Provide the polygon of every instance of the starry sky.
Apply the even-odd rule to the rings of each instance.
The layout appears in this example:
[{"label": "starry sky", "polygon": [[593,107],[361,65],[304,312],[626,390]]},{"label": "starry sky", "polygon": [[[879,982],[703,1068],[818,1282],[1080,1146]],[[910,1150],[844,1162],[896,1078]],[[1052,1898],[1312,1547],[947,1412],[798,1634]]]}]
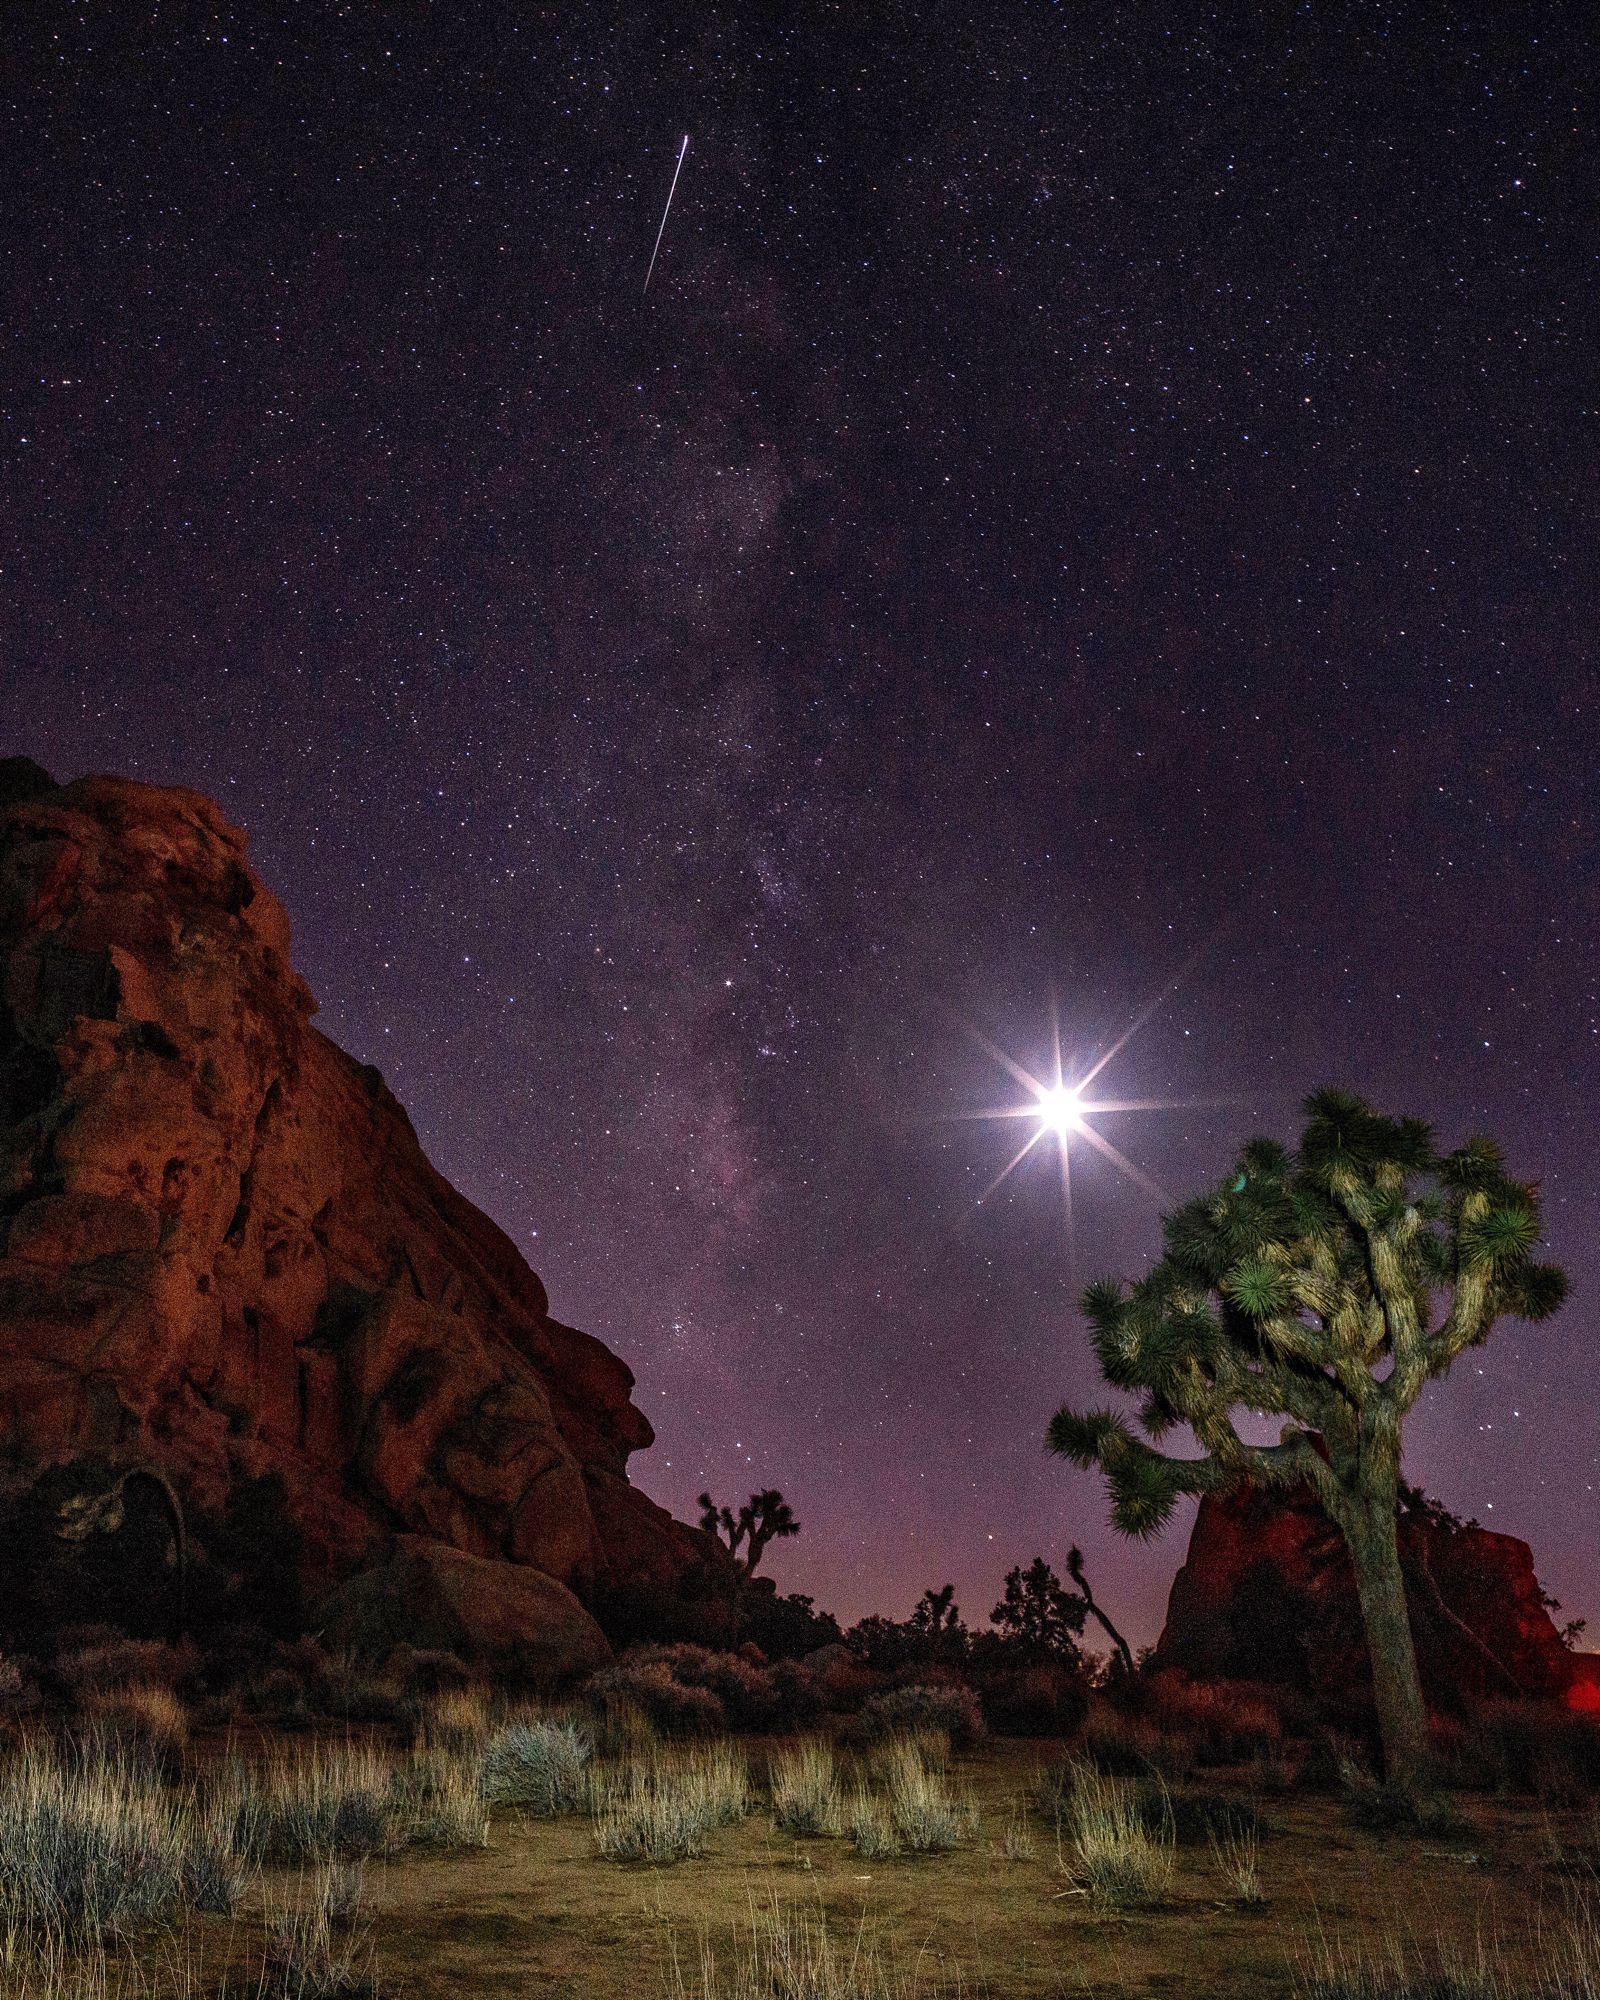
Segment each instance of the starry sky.
[{"label": "starry sky", "polygon": [[[1114,1536],[1101,1483],[1044,1454],[1049,1414],[1098,1393],[1076,1295],[1156,1257],[1161,1209],[1220,1178],[1252,1132],[1293,1140],[1307,1091],[1338,1082],[1459,1142],[1486,1129],[1542,1188],[1550,1247],[1575,1284],[1556,1321],[1503,1326],[1413,1413],[1404,1472],[1456,1511],[1529,1539],[1544,1586],[1600,1629],[1597,683],[1596,105],[1583,11],[1551,6],[967,6],[434,7],[416,4],[249,15],[190,5],[41,6],[7,31],[0,384],[0,753],[204,789],[249,831],[252,864],[287,904],[325,1032],[385,1072],[437,1166],[503,1225],[545,1280],[554,1310],[625,1356],[659,1440],[631,1473],[678,1514],[778,1485],[804,1526],[762,1566],[849,1621],[948,1581],[980,1627],[1011,1565],[1082,1544],[1094,1589],[1136,1644],[1157,1636],[1194,1505],[1148,1546]],[[1071,1139],[1071,1229],[1053,1139],[984,1195],[1032,1124],[973,1117],[1029,1098],[994,1052],[1045,1078],[1056,1024],[1069,1076],[1110,1055],[1090,1094],[1166,1105],[1091,1121],[1127,1165]],[[643,284],[685,134],[690,138],[647,292]]]}]

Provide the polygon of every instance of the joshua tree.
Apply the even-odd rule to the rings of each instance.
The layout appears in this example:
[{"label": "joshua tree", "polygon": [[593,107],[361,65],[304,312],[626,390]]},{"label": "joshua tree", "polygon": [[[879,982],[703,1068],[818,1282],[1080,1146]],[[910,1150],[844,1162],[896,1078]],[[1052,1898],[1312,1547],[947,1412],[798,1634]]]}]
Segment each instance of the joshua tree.
[{"label": "joshua tree", "polygon": [[699,1496],[702,1529],[724,1537],[730,1551],[736,1555],[742,1541],[746,1543],[745,1572],[747,1577],[753,1575],[764,1549],[772,1540],[792,1537],[800,1533],[800,1525],[778,1489],[766,1489],[751,1496],[736,1517],[727,1505],[718,1508],[707,1491]]},{"label": "joshua tree", "polygon": [[[1424,1122],[1379,1115],[1357,1097],[1330,1088],[1311,1096],[1298,1156],[1263,1138],[1247,1144],[1229,1181],[1164,1219],[1165,1257],[1127,1292],[1113,1279],[1092,1284],[1082,1298],[1102,1373],[1113,1388],[1144,1391],[1139,1424],[1157,1442],[1178,1423],[1190,1426],[1205,1455],[1181,1460],[1151,1449],[1116,1412],[1058,1411],[1047,1432],[1050,1450],[1106,1474],[1117,1528],[1147,1538],[1168,1520],[1179,1494],[1218,1491],[1239,1482],[1275,1487],[1307,1481],[1349,1545],[1372,1664],[1387,1777],[1408,1789],[1422,1780],[1428,1742],[1395,1534],[1402,1423],[1427,1379],[1443,1376],[1463,1348],[1484,1343],[1502,1312],[1537,1321],[1556,1311],[1568,1289],[1563,1271],[1530,1259],[1542,1231],[1536,1187],[1509,1178],[1494,1143],[1480,1137],[1441,1157]],[[1229,1413],[1236,1408],[1285,1416],[1278,1446],[1245,1445]]]},{"label": "joshua tree", "polygon": [[931,1638],[952,1637],[964,1644],[967,1630],[961,1620],[959,1607],[954,1600],[954,1584],[946,1583],[939,1591],[927,1587],[911,1614],[910,1625],[918,1632]]}]

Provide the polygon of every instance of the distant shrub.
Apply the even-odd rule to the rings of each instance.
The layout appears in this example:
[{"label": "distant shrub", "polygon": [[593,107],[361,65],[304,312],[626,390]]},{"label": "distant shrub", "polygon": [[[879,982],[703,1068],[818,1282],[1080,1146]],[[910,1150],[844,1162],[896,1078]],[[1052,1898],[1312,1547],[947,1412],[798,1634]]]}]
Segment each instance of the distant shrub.
[{"label": "distant shrub", "polygon": [[674,1682],[685,1688],[703,1688],[712,1693],[720,1704],[726,1726],[737,1732],[767,1732],[780,1721],[780,1700],[771,1671],[731,1653],[680,1642],[670,1647],[648,1648],[629,1656],[627,1666],[664,1665]]},{"label": "distant shrub", "polygon": [[1534,1794],[1551,1804],[1582,1803],[1600,1787],[1600,1718],[1541,1702],[1500,1700],[1484,1703],[1458,1729],[1445,1749],[1456,1782],[1483,1791],[1514,1791]]},{"label": "distant shrub", "polygon": [[1049,1664],[987,1674],[978,1689],[986,1725],[996,1735],[1020,1737],[1048,1737],[1072,1735],[1081,1725],[1087,1711],[1088,1693],[1083,1677]]},{"label": "distant shrub", "polygon": [[1283,1731],[1275,1701],[1269,1691],[1255,1683],[1224,1680],[1193,1683],[1180,1674],[1169,1672],[1154,1676],[1145,1713],[1164,1734],[1185,1738],[1192,1746],[1193,1761],[1202,1768],[1230,1765],[1273,1754],[1281,1747]]},{"label": "distant shrub", "polygon": [[1101,1774],[1108,1777],[1136,1777],[1154,1773],[1170,1782],[1182,1782],[1193,1766],[1193,1745],[1186,1736],[1162,1730],[1155,1722],[1122,1715],[1103,1702],[1095,1701],[1090,1706],[1082,1737],[1083,1752]]},{"label": "distant shrub", "polygon": [[680,1683],[666,1659],[628,1659],[591,1677],[583,1689],[584,1700],[604,1713],[609,1705],[624,1703],[641,1713],[660,1736],[675,1738],[716,1735],[725,1727],[726,1717],[720,1698],[708,1687]]},{"label": "distant shrub", "polygon": [[860,1721],[868,1736],[885,1736],[925,1729],[943,1730],[955,1747],[967,1748],[986,1733],[982,1712],[975,1694],[965,1686],[916,1684],[891,1689],[866,1701],[860,1711]]}]

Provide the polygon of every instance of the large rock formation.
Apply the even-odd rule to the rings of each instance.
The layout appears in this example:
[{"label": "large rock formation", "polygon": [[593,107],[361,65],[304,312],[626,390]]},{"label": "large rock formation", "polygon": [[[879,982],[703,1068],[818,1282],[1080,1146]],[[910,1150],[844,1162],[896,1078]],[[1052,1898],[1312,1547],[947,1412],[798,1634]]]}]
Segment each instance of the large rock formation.
[{"label": "large rock formation", "polygon": [[523,1653],[551,1671],[604,1655],[604,1641],[571,1592],[590,1583],[667,1585],[717,1553],[709,1537],[674,1521],[626,1481],[627,1454],[653,1441],[624,1364],[598,1341],[549,1317],[544,1288],[508,1238],[435,1173],[378,1069],[362,1066],[310,1026],[314,998],[290,965],[288,917],[244,862],[245,839],[203,795],[103,777],[60,786],[21,758],[0,766],[0,1438],[13,1533],[0,1526],[0,1623],[26,1593],[36,1610],[105,1616],[92,1582],[139,1572],[137,1519],[166,1574],[144,1579],[143,1601],[172,1596],[183,1515],[191,1611],[223,1616],[272,1596],[330,1600],[350,1638],[363,1603],[409,1619],[412,1642]]},{"label": "large rock formation", "polygon": [[[1347,1546],[1308,1486],[1283,1494],[1243,1486],[1201,1499],[1185,1563],[1175,1578],[1154,1664],[1180,1668],[1195,1678],[1244,1677],[1304,1690],[1332,1712],[1360,1710],[1371,1702],[1371,1668]],[[1593,1706],[1590,1657],[1569,1652],[1551,1621],[1526,1542],[1456,1521],[1414,1495],[1399,1513],[1398,1536],[1420,1678],[1430,1707],[1452,1711],[1467,1697],[1522,1695]]]}]

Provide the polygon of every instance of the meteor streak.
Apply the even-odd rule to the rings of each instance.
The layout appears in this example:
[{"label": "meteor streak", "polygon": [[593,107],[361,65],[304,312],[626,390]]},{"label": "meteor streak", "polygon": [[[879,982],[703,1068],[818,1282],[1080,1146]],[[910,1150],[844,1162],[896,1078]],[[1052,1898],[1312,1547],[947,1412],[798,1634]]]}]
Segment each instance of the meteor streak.
[{"label": "meteor streak", "polygon": [[677,184],[689,143],[689,135],[685,133],[654,247],[642,293],[647,291]]}]

